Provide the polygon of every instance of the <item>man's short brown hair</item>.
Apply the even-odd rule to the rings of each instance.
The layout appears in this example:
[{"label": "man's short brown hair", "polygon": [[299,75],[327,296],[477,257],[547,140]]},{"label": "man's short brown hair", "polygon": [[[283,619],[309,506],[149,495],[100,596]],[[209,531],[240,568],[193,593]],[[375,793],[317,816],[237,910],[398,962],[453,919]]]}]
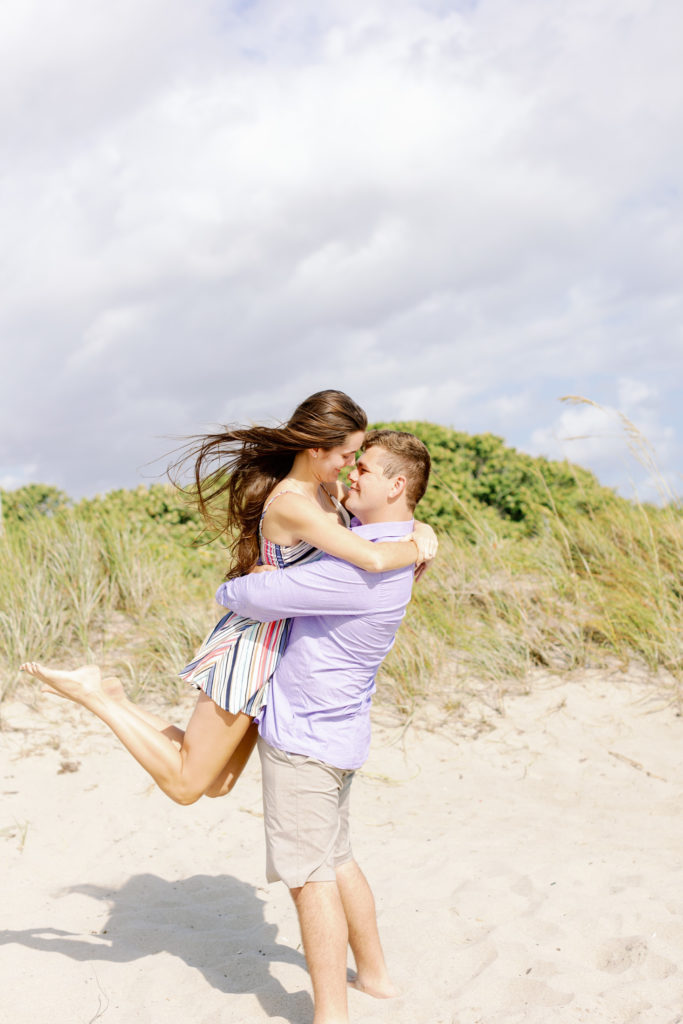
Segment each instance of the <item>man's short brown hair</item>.
[{"label": "man's short brown hair", "polygon": [[374,447],[381,447],[387,455],[384,476],[389,477],[400,475],[406,476],[406,498],[409,506],[412,511],[424,495],[427,487],[431,464],[429,452],[425,444],[411,433],[386,429],[368,430],[363,447],[364,451]]}]

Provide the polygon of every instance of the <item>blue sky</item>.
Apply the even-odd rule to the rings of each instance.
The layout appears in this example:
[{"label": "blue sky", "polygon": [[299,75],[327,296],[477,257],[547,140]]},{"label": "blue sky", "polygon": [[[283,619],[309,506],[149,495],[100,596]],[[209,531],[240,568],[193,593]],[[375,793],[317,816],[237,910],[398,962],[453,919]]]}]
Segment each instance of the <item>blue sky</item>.
[{"label": "blue sky", "polygon": [[[680,494],[683,460],[681,268],[683,255],[680,182],[683,178],[683,83],[679,55],[683,10],[675,0],[483,0],[479,3],[369,1],[223,3],[205,0],[55,0],[49,5],[7,0],[0,11],[0,135],[5,153],[0,181],[2,247],[0,283],[0,487],[41,479],[79,495],[153,479],[175,438],[225,422],[283,419],[298,401],[323,386],[346,389],[376,419],[428,419],[471,432],[493,431],[520,449],[588,464],[604,482],[653,498],[658,487],[628,454],[623,416],[647,436],[666,484]],[[567,394],[584,395],[597,405],[561,403]]]}]

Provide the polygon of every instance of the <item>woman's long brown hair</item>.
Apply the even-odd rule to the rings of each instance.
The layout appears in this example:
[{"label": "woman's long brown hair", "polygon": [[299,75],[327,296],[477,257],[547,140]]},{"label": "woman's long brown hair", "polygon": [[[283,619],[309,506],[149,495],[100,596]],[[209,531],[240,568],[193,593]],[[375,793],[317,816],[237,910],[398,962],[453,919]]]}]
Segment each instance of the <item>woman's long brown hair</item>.
[{"label": "woman's long brown hair", "polygon": [[174,482],[178,473],[192,463],[193,486],[180,488],[195,497],[211,535],[231,535],[230,549],[233,561],[226,574],[227,579],[242,575],[250,569],[259,556],[259,525],[264,502],[276,483],[287,475],[298,452],[317,447],[327,449],[342,445],[350,434],[367,429],[367,417],[364,411],[344,393],[336,390],[324,390],[309,397],[297,407],[288,421],[280,426],[225,427],[222,432],[192,438],[170,471]]}]

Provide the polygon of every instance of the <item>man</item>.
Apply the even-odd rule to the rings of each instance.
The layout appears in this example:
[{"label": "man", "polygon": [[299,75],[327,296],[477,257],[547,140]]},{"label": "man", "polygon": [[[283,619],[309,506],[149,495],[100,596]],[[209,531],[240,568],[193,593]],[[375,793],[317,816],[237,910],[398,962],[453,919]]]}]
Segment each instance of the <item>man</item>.
[{"label": "man", "polygon": [[[243,615],[264,621],[293,616],[288,644],[275,673],[267,704],[259,720],[259,751],[262,762],[268,881],[282,880],[289,887],[298,912],[305,952],[313,984],[316,1024],[347,1024],[346,947],[350,943],[357,969],[356,987],[380,998],[398,994],[388,975],[380,942],[372,892],[352,854],[349,837],[349,793],[353,775],[367,757],[370,740],[370,706],[377,669],[391,647],[411,593],[413,567],[375,575],[326,555],[318,561],[289,569],[246,576],[223,584],[221,602]],[[413,530],[413,510],[426,489],[431,459],[425,446],[411,434],[381,430],[368,433],[364,450],[349,478],[348,510],[356,517],[351,528],[373,541],[401,539]]]}]

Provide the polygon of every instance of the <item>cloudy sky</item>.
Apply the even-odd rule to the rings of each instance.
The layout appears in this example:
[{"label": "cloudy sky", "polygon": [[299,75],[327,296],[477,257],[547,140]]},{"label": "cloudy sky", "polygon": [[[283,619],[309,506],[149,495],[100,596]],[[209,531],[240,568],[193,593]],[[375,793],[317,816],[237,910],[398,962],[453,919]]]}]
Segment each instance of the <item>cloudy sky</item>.
[{"label": "cloudy sky", "polygon": [[[0,8],[0,486],[11,488],[32,480],[54,483],[75,496],[153,480],[176,436],[202,431],[217,422],[284,419],[299,400],[324,386],[345,389],[376,419],[427,419],[471,432],[493,431],[520,449],[588,464],[607,483],[654,494],[646,473],[628,458],[620,413],[649,438],[664,476],[680,494],[683,465],[682,207],[683,155],[683,5],[674,0],[198,0],[5,0]],[[601,407],[560,403],[566,394],[584,395]]]}]

